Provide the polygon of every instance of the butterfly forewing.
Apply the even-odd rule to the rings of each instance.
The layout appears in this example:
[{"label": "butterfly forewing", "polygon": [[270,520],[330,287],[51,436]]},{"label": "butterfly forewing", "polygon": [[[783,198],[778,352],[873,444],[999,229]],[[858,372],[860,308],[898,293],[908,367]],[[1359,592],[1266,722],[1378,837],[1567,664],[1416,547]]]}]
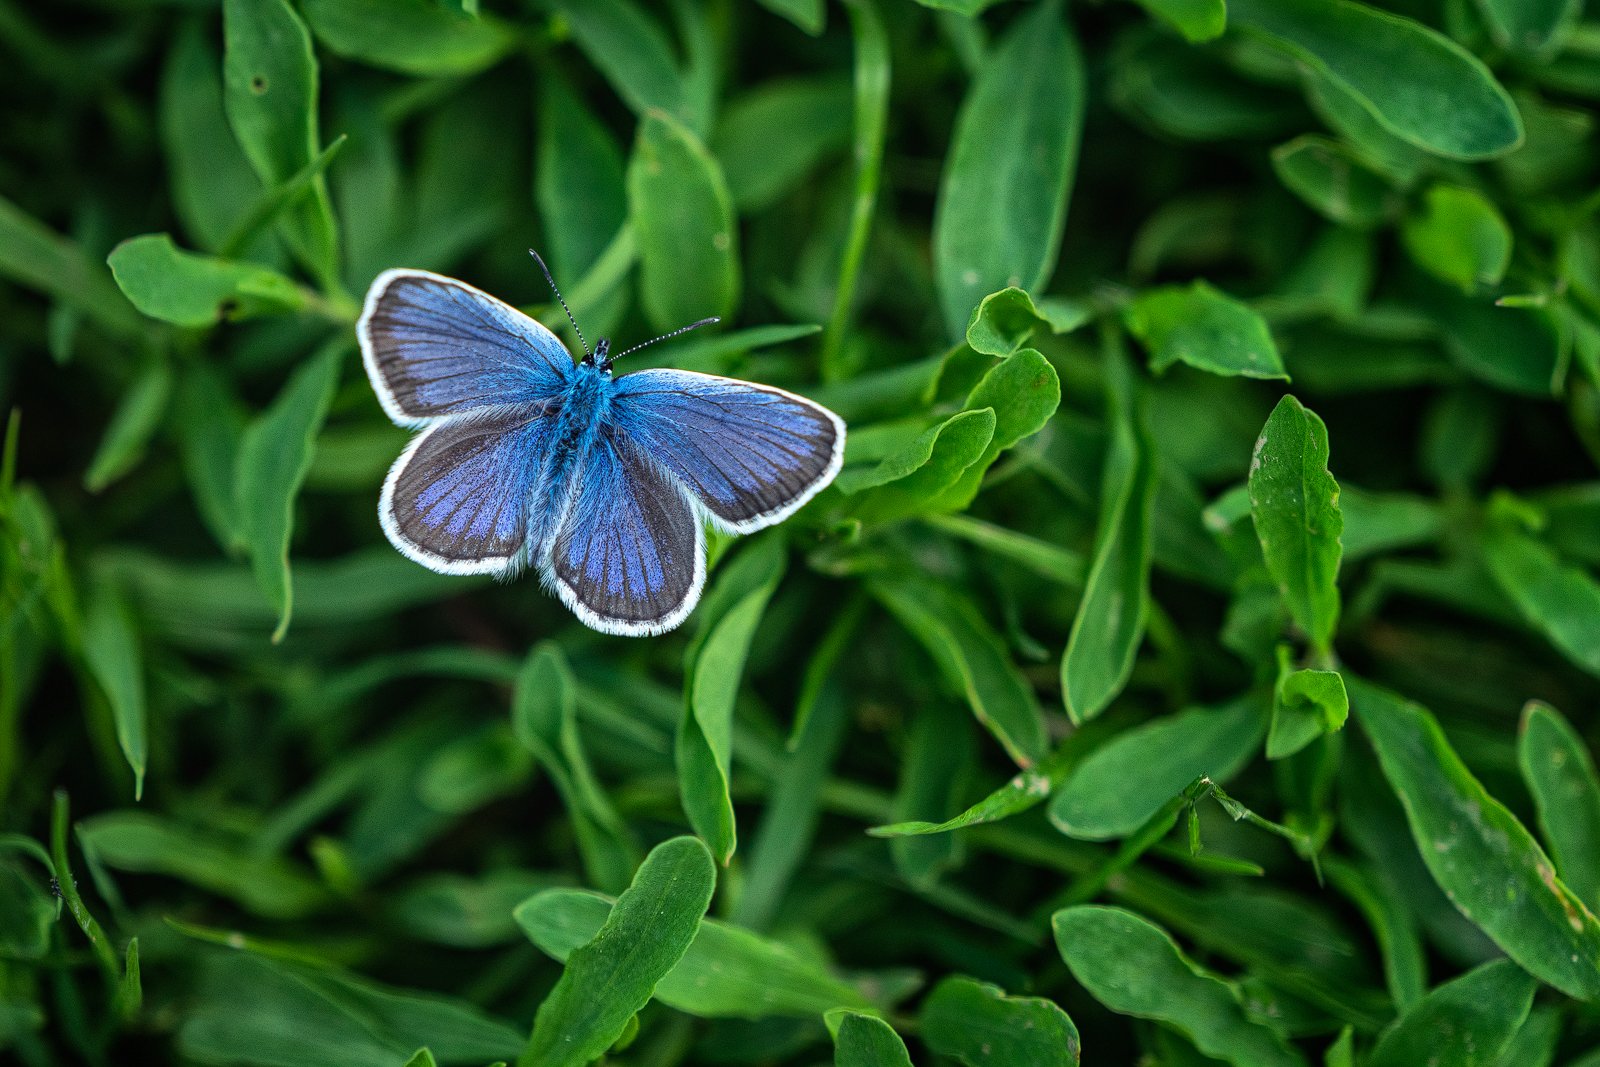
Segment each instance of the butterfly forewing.
[{"label": "butterfly forewing", "polygon": [[616,424],[681,482],[718,524],[741,534],[781,521],[833,479],[843,459],[844,425],[833,413],[811,401],[777,389],[726,378],[678,370],[647,370],[620,377],[610,412]]},{"label": "butterfly forewing", "polygon": [[551,331],[510,306],[463,283],[423,271],[391,270],[379,276],[370,290],[358,329],[367,370],[387,414],[402,425],[420,425],[433,418],[460,414],[481,407],[534,402],[559,395],[574,366],[570,355]]}]

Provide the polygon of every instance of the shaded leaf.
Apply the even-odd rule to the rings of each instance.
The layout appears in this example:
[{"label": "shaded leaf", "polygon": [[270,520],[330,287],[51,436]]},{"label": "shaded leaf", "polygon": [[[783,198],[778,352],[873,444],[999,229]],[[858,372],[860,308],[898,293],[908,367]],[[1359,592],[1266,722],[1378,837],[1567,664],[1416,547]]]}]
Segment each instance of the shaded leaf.
[{"label": "shaded leaf", "polygon": [[134,775],[134,797],[141,799],[147,760],[147,713],[143,657],[136,624],[119,595],[111,588],[101,588],[90,602],[84,617],[83,652],[86,666],[104,694],[110,707],[119,746]]},{"label": "shaded leaf", "polygon": [[665,332],[707,317],[729,315],[737,306],[740,293],[740,274],[733,204],[718,163],[690,129],[662,112],[650,111],[641,122],[627,174],[629,209],[639,248],[642,304],[653,326]]},{"label": "shaded leaf", "polygon": [[1273,1031],[1249,1019],[1234,989],[1184,956],[1165,930],[1130,912],[1110,907],[1079,906],[1054,913],[1052,923],[1057,947],[1075,977],[1098,1001],[1117,1012],[1155,1020],[1184,1034],[1201,1052],[1239,1067],[1300,1067],[1306,1062]]},{"label": "shaded leaf", "polygon": [[1061,684],[1067,713],[1078,723],[1102,713],[1126,684],[1143,634],[1149,606],[1149,577],[1152,557],[1151,514],[1158,479],[1152,445],[1145,423],[1139,381],[1119,347],[1107,346],[1105,362],[1110,428],[1101,486],[1101,508],[1095,538],[1094,555],[1061,664]]},{"label": "shaded leaf", "polygon": [[1473,189],[1443,184],[1429,187],[1418,211],[1406,217],[1401,228],[1402,240],[1414,263],[1437,278],[1470,293],[1478,287],[1499,285],[1509,265],[1512,252],[1512,235],[1509,227],[1492,202]]},{"label": "shaded leaf", "polygon": [[332,53],[389,70],[420,76],[457,76],[475,73],[495,63],[515,45],[515,35],[492,18],[465,18],[430,0],[302,0],[301,9],[313,33]]},{"label": "shaded leaf", "polygon": [[972,1067],[986,1067],[990,1064],[1028,1064],[1040,1067],[1077,1067],[1080,1047],[1077,1029],[1068,1015],[1052,1001],[1038,997],[1009,996],[999,987],[959,975],[944,979],[924,1001],[919,1014],[920,1037],[935,1052]]},{"label": "shaded leaf", "polygon": [[1265,321],[1247,306],[1200,280],[1188,288],[1167,287],[1150,290],[1135,298],[1123,312],[1127,328],[1149,352],[1151,369],[1160,372],[1180,361],[1211,373],[1257,378],[1288,378]]},{"label": "shaded leaf", "polygon": [[1108,840],[1131,834],[1198,777],[1205,776],[1219,783],[1229,781],[1257,752],[1266,724],[1260,701],[1246,696],[1217,709],[1192,709],[1125,730],[1088,755],[1056,790],[1049,808],[1051,822],[1066,835],[1085,840]]},{"label": "shaded leaf", "polygon": [[295,606],[288,554],[292,534],[295,499],[309,469],[314,443],[328,409],[339,373],[345,342],[336,340],[295,372],[273,403],[248,426],[240,444],[235,473],[235,504],[244,542],[258,583],[279,617],[272,639],[279,642],[286,633]]},{"label": "shaded leaf", "polygon": [[1347,0],[1231,0],[1228,12],[1233,23],[1261,33],[1350,98],[1388,133],[1437,155],[1460,159],[1490,158],[1510,151],[1523,140],[1522,122],[1509,95],[1480,60],[1444,36],[1411,19]]},{"label": "shaded leaf", "polygon": [[1057,3],[1045,1],[1014,22],[998,45],[986,56],[959,113],[940,188],[933,228],[935,275],[945,320],[952,335],[959,335],[975,305],[987,294],[1009,286],[1041,290],[1053,271],[1066,215],[1067,199],[1075,174],[1085,95],[1082,59]]}]

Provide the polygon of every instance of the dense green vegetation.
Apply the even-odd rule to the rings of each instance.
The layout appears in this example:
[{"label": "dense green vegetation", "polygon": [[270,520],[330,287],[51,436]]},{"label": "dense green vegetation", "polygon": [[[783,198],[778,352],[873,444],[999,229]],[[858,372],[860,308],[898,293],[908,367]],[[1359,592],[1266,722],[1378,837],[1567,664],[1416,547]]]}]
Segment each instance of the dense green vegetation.
[{"label": "dense green vegetation", "polygon": [[[1600,25],[1565,0],[842,0],[81,0],[0,4],[0,410],[9,413],[0,468],[0,1056],[25,1064],[628,1064],[1069,1065],[1114,1065],[1595,1067],[1600,1033],[1600,783],[1588,750],[1600,704],[1600,158]],[[384,418],[358,361],[353,324],[370,279],[396,265],[449,272],[562,326],[527,247],[548,258],[587,334],[629,344],[710,314],[725,321],[626,361],[728,373],[807,393],[849,420],[847,464],[834,485],[778,529],[712,541],[708,594],[681,630],[644,640],[592,633],[537,585],[435,575],[394,552],[374,515],[380,482],[408,437]]]}]

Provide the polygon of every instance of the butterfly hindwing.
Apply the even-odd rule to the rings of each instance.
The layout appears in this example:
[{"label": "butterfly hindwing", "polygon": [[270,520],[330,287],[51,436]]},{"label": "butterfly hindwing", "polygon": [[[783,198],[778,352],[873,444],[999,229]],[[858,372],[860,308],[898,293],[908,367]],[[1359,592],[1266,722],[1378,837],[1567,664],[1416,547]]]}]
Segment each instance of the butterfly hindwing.
[{"label": "butterfly hindwing", "polygon": [[497,408],[437,422],[418,435],[389,472],[380,503],[380,519],[392,543],[410,558],[443,573],[504,573],[515,568],[527,557],[530,515],[534,487],[549,451],[554,419],[548,403]]},{"label": "butterfly hindwing", "polygon": [[658,633],[677,625],[697,603],[704,581],[705,567],[702,523],[680,488],[632,440],[614,431],[601,433],[587,457],[575,495],[551,547],[545,574],[568,606],[589,626],[606,632],[633,635]]},{"label": "butterfly hindwing", "polygon": [[842,462],[845,428],[838,416],[809,400],[771,387],[694,372],[661,369],[636,372],[618,379],[610,416],[641,448],[688,488],[714,521],[733,532],[746,533],[781,521],[832,480]]},{"label": "butterfly hindwing", "polygon": [[536,321],[500,301],[464,283],[422,270],[387,270],[370,288],[358,327],[364,362],[375,390],[387,414],[398,424],[416,426],[438,417],[454,415],[485,406],[536,402],[559,394],[572,371],[572,358],[556,336]]}]

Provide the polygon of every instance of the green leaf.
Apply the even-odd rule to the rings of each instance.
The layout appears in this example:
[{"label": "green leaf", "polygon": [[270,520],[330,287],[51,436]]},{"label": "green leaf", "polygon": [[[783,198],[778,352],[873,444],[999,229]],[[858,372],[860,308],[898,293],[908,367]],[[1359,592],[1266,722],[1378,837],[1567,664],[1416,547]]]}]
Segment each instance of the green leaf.
[{"label": "green leaf", "polygon": [[760,0],[762,6],[787,19],[803,31],[813,36],[819,35],[825,26],[826,8],[822,0]]},{"label": "green leaf", "polygon": [[967,410],[993,410],[996,418],[994,431],[981,456],[962,470],[957,480],[939,499],[938,506],[946,510],[962,510],[969,506],[980,490],[984,474],[1003,451],[1041,430],[1059,407],[1061,392],[1059,376],[1051,363],[1037,350],[1024,348],[989,369],[973,388],[965,401]]},{"label": "green leaf", "polygon": [[1070,332],[1087,322],[1092,313],[1088,305],[1049,298],[1037,304],[1026,290],[1009,287],[984,297],[974,309],[968,321],[965,335],[968,345],[980,353],[1006,358],[1018,352],[1042,325],[1055,334]]},{"label": "green leaf", "polygon": [[665,29],[642,8],[629,0],[556,0],[555,5],[569,24],[573,39],[631,110],[648,123],[651,111],[659,110],[703,136],[710,116],[699,113],[690,99],[673,45]]},{"label": "green leaf", "polygon": [[[287,0],[224,0],[224,108],[240,147],[263,184],[272,188],[288,181],[315,159],[322,148],[318,131],[318,70],[307,29]],[[336,229],[325,181],[319,178],[312,183],[311,192],[284,221],[283,232],[303,262],[325,288],[336,285],[338,270]]]},{"label": "green leaf", "polygon": [[1223,784],[1237,774],[1259,750],[1266,723],[1259,699],[1245,696],[1216,709],[1195,708],[1127,729],[1085,757],[1056,790],[1049,808],[1050,821],[1064,834],[1082,840],[1110,840],[1130,835],[1201,775]]},{"label": "green leaf", "polygon": [[202,362],[187,367],[178,382],[173,408],[178,416],[179,449],[185,472],[199,512],[219,545],[230,553],[239,542],[239,520],[235,508],[234,472],[245,423],[239,404],[216,368]]},{"label": "green leaf", "polygon": [[425,1047],[419,1049],[405,1062],[404,1067],[438,1067],[437,1061],[429,1048]]},{"label": "green leaf", "polygon": [[429,874],[409,883],[391,896],[387,914],[407,935],[430,943],[465,949],[480,949],[518,941],[521,935],[513,916],[513,909],[532,894],[551,887],[555,880],[552,876],[511,868],[501,868],[476,879],[454,874]]},{"label": "green leaf", "polygon": [[852,647],[864,612],[865,600],[855,598],[836,616],[808,663],[800,683],[787,757],[778,772],[748,854],[744,884],[730,917],[737,924],[759,931],[771,925],[809,851],[820,824],[823,793],[850,720],[845,689],[839,675],[843,656]]},{"label": "green leaf", "polygon": [[[957,805],[966,794],[976,755],[972,731],[964,715],[943,700],[924,704],[909,725],[900,753],[899,776],[889,809],[889,817],[897,821],[924,821],[937,818]],[[891,838],[888,851],[896,873],[914,890],[934,892],[942,875],[963,861],[965,840],[953,836],[931,837]]]},{"label": "green leaf", "polygon": [[1266,745],[1266,754],[1269,759],[1280,759],[1298,752],[1317,738],[1341,729],[1348,716],[1349,701],[1342,677],[1337,671],[1316,669],[1291,669],[1289,647],[1279,646],[1279,671],[1274,690],[1272,717]]},{"label": "green leaf", "polygon": [[977,720],[999,741],[1016,764],[1027,769],[1044,756],[1047,746],[1043,716],[1030,686],[1010,658],[1004,644],[970,600],[942,586],[922,581],[873,582],[871,591],[929,653],[947,683],[966,700]]},{"label": "green leaf", "polygon": [[875,212],[889,122],[892,59],[889,35],[874,0],[848,0],[846,7],[850,20],[854,45],[852,154],[855,164],[855,179],[849,219],[820,364],[825,382],[843,377],[847,367],[842,354],[856,299],[859,274],[865,260]]},{"label": "green leaf", "polygon": [[417,796],[429,807],[444,814],[459,815],[474,811],[495,799],[524,787],[532,778],[533,760],[527,750],[518,744],[510,729],[503,726],[483,728],[455,739],[439,749],[426,762],[417,781]]},{"label": "green leaf", "polygon": [[834,1034],[835,1054],[834,1067],[912,1067],[912,1063],[903,1041],[888,1023],[874,1016],[856,1012],[835,1011],[827,1013],[826,1020]]},{"label": "green leaf", "polygon": [[998,525],[964,515],[927,515],[924,521],[935,528],[964,540],[996,556],[1007,559],[1029,569],[1038,575],[1070,587],[1082,587],[1087,569],[1086,560],[1077,553]]},{"label": "green leaf", "polygon": [[260,195],[261,184],[234,137],[224,113],[220,58],[211,32],[196,20],[185,22],[178,31],[163,70],[160,98],[160,126],[171,196],[176,213],[193,245],[219,252],[253,199]]},{"label": "green leaf", "polygon": [[1083,63],[1075,41],[1063,19],[1059,3],[1047,0],[1017,19],[997,46],[986,55],[958,115],[936,205],[933,237],[935,276],[947,326],[952,335],[959,335],[972,309],[983,296],[1009,286],[1040,291],[1054,270],[1076,167],[1085,96]]},{"label": "green leaf", "polygon": [[269,918],[296,918],[314,912],[328,903],[328,894],[310,875],[287,861],[274,856],[258,856],[211,835],[188,829],[155,814],[127,811],[96,815],[78,824],[77,833],[103,864],[123,870],[165,874],[232,900],[247,911]]},{"label": "green leaf", "polygon": [[1339,486],[1328,469],[1329,445],[1323,420],[1286,394],[1275,407],[1255,445],[1248,482],[1252,519],[1268,570],[1294,620],[1319,652],[1325,652],[1331,645],[1340,610],[1337,576],[1341,557],[1342,516],[1339,507]]},{"label": "green leaf", "polygon": [[725,568],[702,609],[702,628],[687,658],[684,708],[675,748],[682,803],[691,824],[709,844],[718,861],[726,865],[735,851],[737,834],[730,794],[734,707],[752,639],[787,565],[782,536],[769,535],[750,544],[731,567]]},{"label": "green leaf", "polygon": [[622,151],[610,133],[563,79],[551,75],[543,79],[539,99],[539,135],[535,191],[549,260],[558,279],[576,279],[580,273],[592,267],[628,218]]},{"label": "green leaf", "polygon": [[1239,1067],[1303,1067],[1305,1061],[1274,1032],[1248,1017],[1234,988],[1186,958],[1163,929],[1130,912],[1111,907],[1079,906],[1056,912],[1052,922],[1056,944],[1074,977],[1100,1002],[1115,1012],[1154,1020],[1183,1034],[1203,1053]]},{"label": "green leaf", "polygon": [[928,429],[905,446],[870,468],[854,467],[843,471],[835,483],[847,495],[863,494],[858,502],[852,501],[852,511],[864,521],[892,521],[928,511],[959,481],[963,472],[981,460],[993,440],[997,418],[992,408],[960,412]]},{"label": "green leaf", "polygon": [[[833,1008],[866,1009],[868,1001],[851,985],[831,975],[824,967],[788,946],[724,922],[705,917],[690,931],[687,948],[655,980],[653,997],[665,1005],[699,1017],[760,1019],[775,1016],[811,1018]],[[601,931],[614,921],[627,896],[612,904],[608,898],[583,889],[550,889],[523,902],[514,912],[517,923],[540,950],[573,968],[573,955],[595,945]]]},{"label": "green leaf", "polygon": [[0,950],[10,960],[33,961],[42,959],[49,951],[57,918],[55,901],[45,887],[44,881],[10,860],[0,860]]},{"label": "green leaf", "polygon": [[1536,59],[1547,59],[1560,50],[1564,41],[1574,29],[1583,10],[1583,0],[1477,0],[1477,5],[1492,40],[1500,47],[1521,55]]},{"label": "green leaf", "polygon": [[182,326],[200,328],[224,321],[302,309],[307,297],[290,279],[270,269],[252,264],[196,254],[178,249],[168,234],[150,234],[123,241],[107,259],[117,283],[135,307],[148,316]]},{"label": "green leaf", "polygon": [[1348,96],[1389,133],[1424,150],[1447,158],[1471,160],[1502,156],[1522,143],[1522,121],[1509,95],[1480,60],[1441,34],[1411,19],[1346,0],[1231,0],[1228,11],[1233,24],[1258,32]]},{"label": "green leaf", "polygon": [[1551,706],[1534,701],[1525,706],[1519,728],[1517,755],[1523,779],[1534,799],[1541,834],[1562,879],[1593,911],[1600,902],[1600,778],[1585,743],[1565,718]]},{"label": "green leaf", "polygon": [[1395,199],[1384,179],[1367,166],[1354,151],[1340,141],[1314,134],[1305,134],[1276,148],[1271,155],[1272,165],[1282,183],[1322,216],[1336,223],[1361,229],[1371,229],[1383,223],[1394,209]]},{"label": "green leaf", "polygon": [[25,213],[9,200],[0,196],[0,277],[42,292],[85,314],[110,336],[125,339],[141,335],[146,325],[119,292],[104,266],[86,254],[82,249]]},{"label": "green leaf", "polygon": [[664,113],[652,110],[642,120],[626,176],[630,214],[637,236],[641,274],[641,301],[652,326],[665,332],[709,316],[729,316],[739,302],[740,275],[733,204],[718,164],[692,130]]},{"label": "green leaf", "polygon": [[433,0],[302,0],[301,9],[313,33],[332,53],[388,70],[419,76],[460,76],[476,73],[494,64],[516,45],[516,36],[496,20],[485,18],[465,18],[446,10]]},{"label": "green leaf", "polygon": [[1462,762],[1429,712],[1367,682],[1349,679],[1352,708],[1377,753],[1385,775],[1400,798],[1422,859],[1456,908],[1529,973],[1573,997],[1590,1001],[1600,996],[1600,922],[1559,878],[1547,856],[1515,816],[1485,791]]},{"label": "green leaf", "polygon": [[1443,531],[1446,517],[1437,503],[1422,497],[1395,493],[1376,494],[1347,484],[1340,487],[1339,506],[1344,525],[1341,539],[1344,560],[1353,560],[1438,541]]},{"label": "green leaf", "polygon": [[1119,346],[1108,345],[1105,360],[1110,436],[1101,484],[1101,509],[1095,537],[1094,555],[1061,664],[1062,695],[1069,717],[1080,723],[1097,716],[1116,698],[1129,678],[1143,634],[1149,606],[1149,577],[1152,557],[1151,516],[1157,481],[1153,448],[1144,420],[1140,383]]},{"label": "green leaf", "polygon": [[1228,376],[1289,379],[1263,318],[1246,305],[1198,280],[1188,288],[1166,287],[1146,291],[1136,298],[1124,309],[1124,322],[1148,353],[1152,370],[1160,372],[1180,361],[1211,373]]},{"label": "green leaf", "polygon": [[165,360],[155,359],[139,371],[120,400],[84,477],[84,486],[91,492],[98,492],[133,469],[141,459],[151,438],[159,428],[171,394],[173,374]]},{"label": "green leaf", "polygon": [[[522,1042],[515,1028],[461,1000],[381,985],[335,969],[233,950],[202,955],[199,979],[178,1031],[177,1046],[186,1057],[206,1063],[277,1065],[303,1063],[310,1059],[355,1067],[388,1067],[405,1062],[423,1044],[445,1063],[481,1063],[513,1055]],[[227,937],[242,940],[235,932]]]},{"label": "green leaf", "polygon": [[620,815],[594,778],[579,735],[576,712],[576,685],[564,656],[555,644],[540,644],[532,650],[519,673],[512,701],[512,725],[518,741],[533,754],[554,783],[572,822],[572,830],[590,882],[606,891],[621,891],[638,862],[637,850]]},{"label": "green leaf", "polygon": [[85,665],[104,694],[111,710],[119,747],[133,772],[135,800],[141,799],[147,760],[147,710],[143,658],[137,626],[126,605],[112,588],[106,587],[99,590],[88,606],[84,617],[83,650]]},{"label": "green leaf", "polygon": [[1061,1008],[1046,998],[1009,996],[1000,987],[962,976],[952,976],[939,983],[925,1000],[919,1013],[920,1037],[937,1054],[954,1059],[970,1067],[986,1067],[991,1064],[1028,1064],[1040,1067],[1076,1067],[1079,1061],[1080,1043],[1076,1026]]},{"label": "green leaf", "polygon": [[327,413],[339,374],[346,343],[341,339],[330,344],[295,372],[273,403],[248,426],[240,445],[235,476],[237,512],[243,537],[257,581],[279,618],[272,639],[279,642],[287,632],[295,601],[288,554],[293,528],[294,502],[308,470],[315,441]]},{"label": "green leaf", "polygon": [[1222,36],[1227,27],[1227,10],[1225,0],[1136,0],[1151,14],[1178,31],[1191,44],[1203,43]]},{"label": "green leaf", "polygon": [[[565,957],[563,974],[537,1011],[531,1037],[518,1062],[529,1067],[581,1066],[601,1056],[622,1035],[630,1020],[651,998],[658,984],[680,961],[694,939],[715,888],[716,866],[706,846],[696,838],[676,837],[659,845],[647,855],[628,889],[624,891],[592,937],[578,942]],[[526,927],[526,903],[517,910],[518,921]]]},{"label": "green leaf", "polygon": [[1464,1067],[1494,1067],[1527,1017],[1537,985],[1527,973],[1510,961],[1501,959],[1480,966],[1433,989],[1385,1031],[1365,1062],[1366,1067],[1404,1067],[1429,1062]]},{"label": "green leaf", "polygon": [[1021,772],[980,801],[956,816],[942,822],[915,821],[899,822],[869,828],[867,832],[872,836],[887,838],[943,833],[958,829],[1001,821],[1038,805],[1059,785],[1074,764],[1077,755],[1064,746],[1043,759],[1036,767]]},{"label": "green leaf", "polygon": [[1514,521],[1493,522],[1483,546],[1488,569],[1505,596],[1510,599],[1529,626],[1541,633],[1567,658],[1593,675],[1600,676],[1600,583],[1584,569],[1566,564],[1541,542],[1517,529]]},{"label": "green leaf", "polygon": [[[774,81],[750,91],[733,103],[719,120],[709,146],[723,169],[732,199],[740,211],[748,212],[770,207],[800,186],[823,158],[837,153],[851,140],[851,86],[833,77]],[[789,136],[774,138],[774,130],[789,130]]]},{"label": "green leaf", "polygon": [[1406,217],[1401,228],[1402,242],[1414,262],[1431,275],[1466,292],[1500,284],[1510,263],[1513,238],[1509,227],[1494,204],[1474,189],[1448,185],[1434,185],[1426,191],[1420,210]]}]

